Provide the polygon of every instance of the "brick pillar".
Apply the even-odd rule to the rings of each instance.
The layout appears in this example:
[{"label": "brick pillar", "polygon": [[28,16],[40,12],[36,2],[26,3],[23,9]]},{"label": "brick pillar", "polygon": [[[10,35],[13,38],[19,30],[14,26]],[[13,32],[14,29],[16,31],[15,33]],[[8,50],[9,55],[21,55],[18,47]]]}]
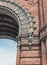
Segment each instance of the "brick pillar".
[{"label": "brick pillar", "polygon": [[18,39],[17,48],[17,54],[16,65],[20,65],[20,52],[21,54],[20,49],[20,37],[16,38]]},{"label": "brick pillar", "polygon": [[46,65],[46,54],[45,45],[43,41],[41,43],[42,55],[42,65]]},{"label": "brick pillar", "polygon": [[46,63],[47,61],[47,38],[46,40]]},{"label": "brick pillar", "polygon": [[20,65],[20,46],[18,46],[17,49],[17,56],[16,65]]}]

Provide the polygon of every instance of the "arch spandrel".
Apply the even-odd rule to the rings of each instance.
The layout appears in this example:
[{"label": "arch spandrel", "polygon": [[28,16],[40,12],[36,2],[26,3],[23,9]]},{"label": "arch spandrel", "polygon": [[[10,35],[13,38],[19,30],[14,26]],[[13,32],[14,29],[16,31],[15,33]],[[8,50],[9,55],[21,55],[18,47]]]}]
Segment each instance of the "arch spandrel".
[{"label": "arch spandrel", "polygon": [[[0,9],[2,8],[2,10],[5,9],[3,10],[7,12],[5,13],[6,12],[3,13],[3,11],[2,12],[0,11],[0,13],[1,13],[4,14],[4,13],[7,15],[11,16],[12,17],[18,22],[19,26],[19,35],[22,34],[32,33],[33,31],[33,20],[29,13],[28,12],[24,7],[17,3],[15,3],[8,1],[0,1]],[[9,15],[9,14],[10,14],[11,15]]]}]

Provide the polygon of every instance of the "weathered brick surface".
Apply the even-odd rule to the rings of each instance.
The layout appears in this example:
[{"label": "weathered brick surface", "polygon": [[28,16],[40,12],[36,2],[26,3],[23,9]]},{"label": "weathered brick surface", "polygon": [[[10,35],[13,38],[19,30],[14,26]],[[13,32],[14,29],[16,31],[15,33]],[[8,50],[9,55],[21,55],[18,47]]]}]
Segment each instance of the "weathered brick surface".
[{"label": "weathered brick surface", "polygon": [[[34,34],[38,34],[38,28],[39,28],[39,20],[38,20],[38,0],[34,0],[34,2],[36,2],[35,4],[32,5],[28,4],[29,3],[29,1],[25,1],[25,0],[16,0],[16,2],[20,3],[21,5],[25,7],[29,12],[31,14],[31,16],[33,16],[34,17],[34,21],[37,23],[34,26],[37,27],[37,29],[36,30],[34,30]],[[32,2],[30,2],[31,4]],[[30,0],[31,1],[31,0]]]},{"label": "weathered brick surface", "polygon": [[45,26],[43,25],[47,23],[46,20],[47,22],[47,0],[40,0],[40,17],[41,23],[41,27]]},{"label": "weathered brick surface", "polygon": [[[39,30],[41,30],[42,29],[42,31],[40,31],[41,34],[40,36],[41,37],[41,40],[38,37],[37,42],[33,43],[33,45],[29,45],[28,39],[25,39],[25,38],[21,38],[21,40],[20,40],[21,42],[20,42],[20,45],[17,47],[17,61],[16,61],[16,65],[47,65],[47,39],[46,39],[46,36],[45,37],[41,37],[43,31],[43,28],[42,27],[44,27],[44,35],[46,34],[47,35],[47,30],[46,30],[46,27],[44,25],[47,24],[47,0],[14,0],[14,2],[16,2],[22,5],[22,6],[24,6],[26,10],[27,9],[30,14],[30,15],[34,17],[34,19],[33,19],[35,21],[34,27],[38,27],[34,30],[34,35],[38,35],[39,36],[39,33],[38,32],[39,32]],[[29,29],[29,31],[33,31]],[[41,29],[38,28],[41,28]],[[31,1],[29,2],[29,1]],[[32,1],[34,1],[32,2]],[[35,40],[35,39],[34,39]],[[40,41],[40,42],[39,42]],[[39,44],[38,44],[39,43]],[[41,44],[40,44],[41,43]],[[40,44],[40,45],[39,44]]]},{"label": "weathered brick surface", "polygon": [[[39,0],[39,2],[38,2],[38,0],[34,0],[34,2],[37,2],[37,3],[34,4],[32,4],[32,2],[30,2],[30,4],[29,4],[29,1],[32,1],[32,0],[29,0],[27,1],[27,0],[25,1],[25,0],[13,0],[17,2],[26,8],[29,12],[31,14],[31,16],[33,16],[34,17],[34,20],[36,23],[34,24],[34,27],[37,27],[37,29],[34,30],[34,34],[37,34],[37,36],[39,31],[38,30],[39,30],[39,26],[42,27],[47,23],[47,0]],[[42,49],[42,55],[44,57],[42,60],[41,58],[20,58],[20,64],[17,64],[17,65],[22,65],[23,64],[23,65],[26,65],[26,64],[34,64],[35,65],[35,64],[38,64],[39,65],[40,64],[41,65],[41,62],[42,62],[42,65],[47,65],[45,62],[46,61],[46,58],[45,58],[46,54],[43,53],[46,51],[44,49],[45,49],[43,45],[41,46],[42,48],[39,47],[37,46],[35,47],[35,46],[34,47],[31,47],[31,49],[30,48],[29,46],[26,46],[26,47],[21,47],[21,52],[20,53],[22,53],[20,54],[21,57],[30,57],[31,56],[31,57],[34,57],[34,56],[40,56],[41,55],[41,53],[40,53],[41,51],[38,50],[38,49]],[[26,41],[25,39],[22,39],[21,44],[28,44],[28,41]],[[34,49],[37,49],[38,51],[36,51]],[[39,3],[39,7],[38,7],[38,3]],[[40,15],[40,18],[39,18]],[[18,61],[18,58],[17,61]],[[29,50],[31,50],[29,51]],[[32,4],[32,5],[31,4]],[[38,10],[39,9],[39,10]],[[39,25],[40,24],[40,25]],[[47,42],[46,43],[47,43]],[[42,48],[43,48],[43,49]],[[25,50],[25,51],[24,51]],[[34,50],[34,51],[33,50]],[[44,54],[44,55],[43,54]]]},{"label": "weathered brick surface", "polygon": [[40,51],[34,51],[36,50],[32,51],[22,51],[21,53],[21,57],[39,57],[39,55]]},{"label": "weathered brick surface", "polygon": [[21,59],[21,64],[26,64],[24,65],[29,64],[40,64],[40,59],[38,58],[33,59],[35,58],[27,58],[29,59],[25,58],[25,59]]},{"label": "weathered brick surface", "polygon": [[45,65],[43,64],[47,65],[46,62],[47,62],[45,52],[46,54],[45,49],[44,43],[43,40],[41,45],[42,53],[42,58],[43,62],[42,60],[42,65]]},{"label": "weathered brick surface", "polygon": [[[28,47],[23,47],[20,49],[25,50],[30,50],[30,48]],[[35,50],[39,49],[38,50],[41,48],[34,46],[36,47],[31,47],[31,50],[37,49]]]}]

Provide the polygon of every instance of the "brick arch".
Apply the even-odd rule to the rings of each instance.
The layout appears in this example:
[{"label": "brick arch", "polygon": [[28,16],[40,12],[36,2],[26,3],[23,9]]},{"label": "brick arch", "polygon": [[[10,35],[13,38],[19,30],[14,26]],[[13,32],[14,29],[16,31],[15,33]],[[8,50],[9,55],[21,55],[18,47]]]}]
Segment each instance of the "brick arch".
[{"label": "brick arch", "polygon": [[[17,48],[17,61],[16,64],[21,65],[19,63],[20,62],[20,50],[21,50],[21,45],[22,45],[21,43],[23,43],[24,45],[23,46],[25,45],[26,46],[26,43],[30,43],[29,46],[32,44],[31,42],[33,42],[32,38],[33,39],[33,34],[32,33],[33,33],[33,17],[31,17],[31,15],[29,13],[24,7],[17,3],[11,2],[10,1],[0,1],[0,14],[6,15],[14,19],[17,23],[19,25],[19,33],[18,33],[18,39],[17,39],[18,40],[18,44],[17,44],[18,48]],[[22,40],[22,39],[24,40],[25,39],[25,44],[24,44],[24,42],[20,41],[20,40]],[[28,39],[31,40],[28,42]],[[15,37],[15,39],[17,38]],[[20,37],[20,36],[22,36]],[[26,38],[26,37],[28,37]],[[27,45],[28,46],[28,44]],[[22,35],[23,35],[23,36]],[[22,38],[23,37],[23,38]],[[26,41],[27,41],[27,42]],[[22,61],[21,62],[22,62]]]},{"label": "brick arch", "polygon": [[[32,21],[32,18],[28,12],[24,7],[17,3],[11,2],[10,1],[0,1],[0,9],[1,7],[12,13],[13,15],[10,14],[10,16],[12,16],[14,19],[16,19],[19,24],[19,34],[26,34],[27,32],[30,33],[33,32],[33,21]],[[32,29],[32,31],[30,31],[28,28],[30,28],[32,26],[31,30]],[[13,15],[15,15],[13,16]],[[6,12],[7,13],[7,12]],[[8,14],[7,14],[8,15]],[[29,24],[28,24],[29,23]]]},{"label": "brick arch", "polygon": [[[16,20],[16,21],[19,25],[19,34],[18,38],[17,51],[17,57],[16,61],[17,59],[16,65],[42,65],[43,64],[44,65],[45,62],[45,65],[46,65],[46,61],[47,61],[45,53],[46,53],[45,49],[46,50],[45,48],[47,48],[44,44],[45,43],[46,45],[47,40],[46,42],[41,41],[41,46],[40,44],[39,33],[38,35],[39,30],[38,23],[39,25],[39,21],[40,17],[39,19],[40,13],[43,13],[43,9],[42,10],[43,7],[42,6],[44,4],[44,5],[45,7],[45,4],[44,2],[42,5],[42,2],[41,4],[42,1],[35,0],[37,1],[34,0],[35,3],[31,2],[28,3],[27,0],[16,0],[15,2],[19,2],[17,3],[12,2],[9,2],[12,0],[8,1],[9,0],[5,1],[1,0],[0,3],[0,9],[2,7],[4,9],[10,12],[8,13],[11,15],[6,14],[11,17],[15,20]],[[34,23],[33,21],[32,16],[31,18],[32,14],[35,18],[34,17]],[[41,17],[42,21],[41,22],[43,21],[43,14]],[[42,38],[41,34],[42,34],[40,29],[40,35]],[[30,13],[27,13],[29,12],[27,11],[31,12],[33,13],[28,14]],[[26,9],[24,8],[25,7],[29,10],[28,11]],[[23,6],[20,5],[21,4],[24,5],[24,7]],[[33,23],[35,24],[33,28]],[[26,1],[27,3],[24,2]],[[44,10],[45,9],[47,8],[44,8]],[[34,32],[33,34],[31,33]],[[31,14],[31,16],[29,15]],[[39,17],[38,15],[39,13]],[[44,38],[43,40],[45,40]],[[40,5],[39,3],[40,2]],[[19,3],[21,3],[19,4],[18,3]],[[45,15],[45,12],[44,13]],[[28,33],[30,34],[27,34]]]}]

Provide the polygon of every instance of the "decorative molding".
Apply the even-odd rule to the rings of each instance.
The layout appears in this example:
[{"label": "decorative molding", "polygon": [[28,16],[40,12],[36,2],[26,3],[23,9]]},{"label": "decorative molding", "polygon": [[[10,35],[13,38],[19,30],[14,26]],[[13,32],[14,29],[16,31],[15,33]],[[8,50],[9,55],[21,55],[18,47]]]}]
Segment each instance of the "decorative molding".
[{"label": "decorative molding", "polygon": [[38,4],[38,0],[24,0],[28,2],[28,4],[32,5],[33,7],[37,2]]},{"label": "decorative molding", "polygon": [[45,39],[47,36],[47,24],[45,25],[41,28],[40,29],[39,34],[40,32],[40,41]]}]

